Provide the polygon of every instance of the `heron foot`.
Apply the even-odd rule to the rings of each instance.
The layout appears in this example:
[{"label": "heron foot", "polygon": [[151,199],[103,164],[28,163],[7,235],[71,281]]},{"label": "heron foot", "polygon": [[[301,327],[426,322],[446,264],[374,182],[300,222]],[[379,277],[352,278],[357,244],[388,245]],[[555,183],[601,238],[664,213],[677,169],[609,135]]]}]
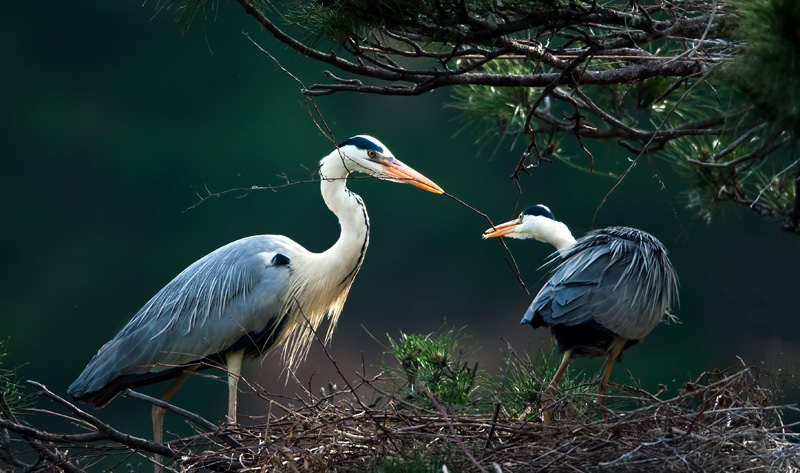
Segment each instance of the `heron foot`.
[{"label": "heron foot", "polygon": [[548,425],[552,424],[553,420],[553,411],[556,403],[555,394],[555,386],[551,385],[542,393],[541,400],[541,404],[540,408],[543,424]]}]

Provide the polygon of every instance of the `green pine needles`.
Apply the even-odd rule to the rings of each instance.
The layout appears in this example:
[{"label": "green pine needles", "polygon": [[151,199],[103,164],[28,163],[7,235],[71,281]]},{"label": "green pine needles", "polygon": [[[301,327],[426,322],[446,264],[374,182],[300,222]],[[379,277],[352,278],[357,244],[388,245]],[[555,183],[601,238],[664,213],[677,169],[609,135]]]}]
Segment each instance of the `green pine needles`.
[{"label": "green pine needles", "polygon": [[[553,349],[548,350],[540,350],[534,358],[527,354],[524,358],[510,357],[504,375],[499,378],[488,378],[486,385],[493,398],[500,406],[500,414],[505,418],[524,420],[534,420],[538,415],[542,395],[557,369],[560,359],[559,354]],[[559,390],[572,395],[567,397],[555,407],[556,416],[579,417],[585,414],[588,408],[588,400],[592,398],[596,384],[588,382],[581,371],[567,370],[559,385]]]},{"label": "green pine needles", "polygon": [[[450,410],[465,411],[488,414],[499,406],[501,417],[523,420],[533,420],[538,416],[542,393],[557,369],[559,357],[554,349],[540,351],[535,357],[527,355],[523,358],[509,355],[503,374],[495,376],[479,371],[477,363],[471,365],[468,359],[476,350],[470,347],[464,348],[468,338],[462,331],[444,327],[428,335],[401,333],[397,339],[388,336],[387,352],[397,364],[383,367],[397,385],[397,397],[417,407],[430,409],[433,403],[431,395],[438,404]],[[566,373],[558,389],[568,394],[556,408],[557,415],[581,417],[588,415],[589,405],[594,396],[595,383],[588,382],[582,372],[570,370]]]},{"label": "green pine needles", "polygon": [[461,331],[443,328],[434,333],[426,335],[401,333],[397,340],[388,337],[389,351],[397,362],[398,367],[387,367],[387,371],[396,379],[402,381],[401,392],[409,402],[418,405],[429,406],[432,402],[428,393],[434,397],[437,402],[449,407],[462,407],[470,403],[478,387],[477,380],[478,366],[476,362],[471,368],[465,358],[465,353],[461,347],[466,337]]},{"label": "green pine needles", "polygon": [[739,12],[739,36],[745,45],[737,57],[731,70],[743,93],[743,97],[754,105],[759,113],[778,127],[792,131],[797,136],[800,132],[800,3],[795,0],[738,0]]},{"label": "green pine needles", "polygon": [[23,414],[24,410],[32,406],[33,402],[33,395],[23,392],[18,383],[15,370],[3,367],[3,360],[7,355],[7,340],[0,340],[0,419],[15,421],[19,419]]},{"label": "green pine needles", "polygon": [[[453,88],[453,99],[449,106],[462,111],[465,124],[474,124],[478,132],[476,141],[484,141],[497,135],[518,136],[523,133],[528,111],[542,92],[542,88],[524,87],[495,87],[470,84]],[[525,60],[495,60],[482,66],[480,71],[494,75],[520,75],[532,73],[537,66],[533,62]],[[468,60],[459,60],[456,65],[463,66]],[[548,102],[541,107],[547,107]]]}]

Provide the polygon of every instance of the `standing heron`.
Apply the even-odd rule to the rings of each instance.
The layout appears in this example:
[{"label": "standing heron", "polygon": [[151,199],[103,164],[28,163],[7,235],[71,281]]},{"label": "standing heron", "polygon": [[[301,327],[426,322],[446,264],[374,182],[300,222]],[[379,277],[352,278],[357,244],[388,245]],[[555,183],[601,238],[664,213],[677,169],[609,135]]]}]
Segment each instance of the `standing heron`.
[{"label": "standing heron", "polygon": [[562,259],[550,278],[534,299],[520,322],[535,327],[549,327],[563,358],[543,397],[542,406],[544,423],[552,423],[552,407],[557,386],[575,356],[606,357],[605,367],[598,388],[598,402],[603,406],[605,392],[614,361],[624,350],[637,343],[650,333],[668,311],[671,303],[677,300],[677,276],[662,243],[647,232],[627,227],[610,227],[593,231],[578,240],[574,238],[566,225],[556,220],[550,210],[545,205],[535,205],[524,210],[517,219],[493,227],[484,232],[484,238],[505,237],[521,239],[533,238],[554,245]]},{"label": "standing heron", "polygon": [[[280,235],[257,235],[234,241],[201,258],[178,275],[145,304],[111,341],[102,346],[68,391],[75,401],[89,402],[100,409],[125,389],[176,378],[161,397],[167,401],[192,372],[212,366],[226,366],[228,374],[228,421],[235,424],[237,409],[237,385],[243,358],[261,356],[282,345],[282,359],[291,371],[307,354],[315,332],[326,316],[330,321],[325,341],[330,339],[351,285],[362,264],[369,240],[369,219],[362,199],[346,187],[346,178],[353,172],[360,172],[385,180],[407,183],[430,192],[442,194],[443,190],[433,182],[401,162],[378,140],[369,136],[359,135],[347,140],[319,162],[320,190],[326,205],[338,218],[341,231],[335,245],[321,253],[310,252],[291,239]],[[160,443],[164,410],[153,407],[154,439]]]}]

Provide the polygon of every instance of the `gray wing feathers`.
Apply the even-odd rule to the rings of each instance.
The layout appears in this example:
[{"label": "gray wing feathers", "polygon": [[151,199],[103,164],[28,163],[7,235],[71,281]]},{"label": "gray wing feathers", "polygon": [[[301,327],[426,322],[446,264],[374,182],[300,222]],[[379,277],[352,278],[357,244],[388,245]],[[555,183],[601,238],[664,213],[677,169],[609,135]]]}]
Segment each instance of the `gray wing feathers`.
[{"label": "gray wing feathers", "polygon": [[576,325],[593,321],[627,339],[639,340],[645,337],[659,322],[677,293],[677,278],[663,246],[657,239],[644,232],[624,227],[613,227],[593,232],[577,241],[564,256],[563,260],[554,271],[551,278],[536,296],[523,318],[522,323],[529,323],[536,318],[549,325]]},{"label": "gray wing feathers", "polygon": [[271,319],[278,316],[289,285],[289,265],[272,265],[274,255],[280,253],[290,259],[300,246],[289,239],[281,236],[254,236],[233,242],[212,252],[185,269],[144,305],[116,337],[102,347],[68,391],[75,397],[98,390],[118,376],[159,371],[201,360],[206,357],[223,351],[249,332],[257,332],[266,327]]}]

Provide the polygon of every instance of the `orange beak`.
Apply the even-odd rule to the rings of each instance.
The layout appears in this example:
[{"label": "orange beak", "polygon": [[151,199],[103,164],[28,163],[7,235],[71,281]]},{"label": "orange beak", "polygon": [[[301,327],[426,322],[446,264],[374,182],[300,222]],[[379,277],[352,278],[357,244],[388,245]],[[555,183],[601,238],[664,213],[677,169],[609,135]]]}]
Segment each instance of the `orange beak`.
[{"label": "orange beak", "polygon": [[426,177],[395,158],[391,158],[382,163],[382,172],[387,176],[402,182],[408,183],[416,187],[438,194],[444,194],[443,189]]},{"label": "orange beak", "polygon": [[495,226],[486,230],[483,235],[483,239],[489,238],[500,237],[506,235],[515,231],[516,227],[520,224],[519,220],[515,219]]}]

